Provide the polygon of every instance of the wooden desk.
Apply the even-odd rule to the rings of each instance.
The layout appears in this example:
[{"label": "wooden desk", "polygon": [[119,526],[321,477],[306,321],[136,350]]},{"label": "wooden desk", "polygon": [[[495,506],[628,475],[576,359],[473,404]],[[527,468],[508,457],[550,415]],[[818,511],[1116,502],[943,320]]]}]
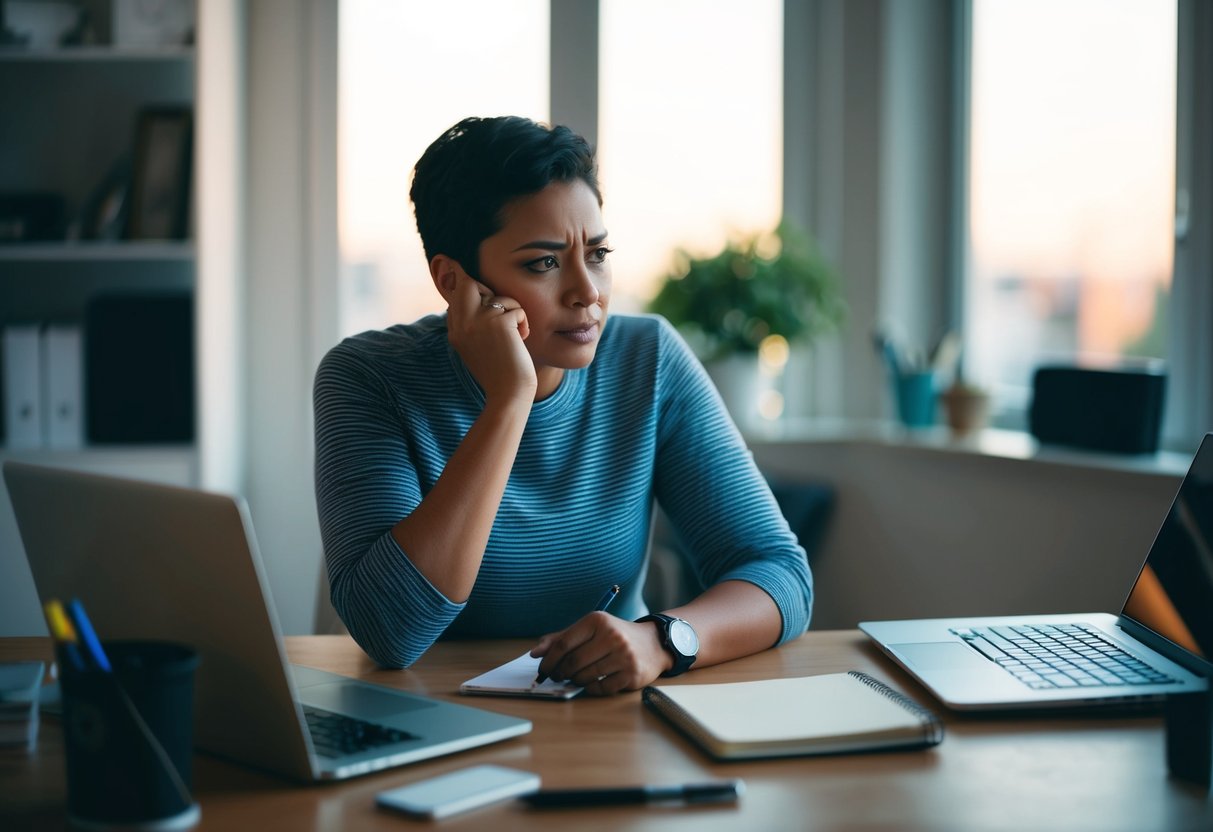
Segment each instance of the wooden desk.
[{"label": "wooden desk", "polygon": [[[402,830],[423,825],[374,808],[374,795],[381,790],[477,763],[495,763],[538,772],[548,787],[670,782],[742,777],[748,789],[738,806],[703,808],[628,808],[535,812],[513,801],[440,822],[443,830],[719,830],[754,832],[789,829],[1004,830],[1213,830],[1213,804],[1202,791],[1167,778],[1161,720],[1158,715],[977,718],[948,715],[946,740],[933,750],[722,764],[713,763],[640,703],[639,694],[558,702],[460,697],[458,683],[521,653],[529,645],[514,641],[439,644],[409,671],[380,671],[347,636],[288,637],[287,647],[291,660],[433,697],[454,700],[532,720],[533,733],[490,746],[333,785],[307,787],[201,755],[195,761],[195,791],[202,807],[201,830]],[[814,632],[779,649],[681,677],[683,683],[719,682],[864,669],[928,705],[932,700],[856,631]],[[46,719],[34,755],[0,753],[0,829],[64,829],[63,743],[58,722]],[[2,639],[0,660],[50,654],[43,639]]]}]

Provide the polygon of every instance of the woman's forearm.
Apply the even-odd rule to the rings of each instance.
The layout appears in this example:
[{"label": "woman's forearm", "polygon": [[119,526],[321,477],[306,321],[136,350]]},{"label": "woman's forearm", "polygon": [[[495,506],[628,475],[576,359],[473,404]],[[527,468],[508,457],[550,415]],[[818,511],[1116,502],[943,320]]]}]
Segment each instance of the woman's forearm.
[{"label": "woman's forearm", "polygon": [[693,667],[709,666],[756,653],[771,647],[779,641],[782,630],[782,616],[773,599],[761,588],[745,581],[729,580],[711,587],[688,604],[665,611],[669,614],[685,619],[693,626],[700,641],[700,649]]},{"label": "woman's forearm", "polygon": [[530,401],[521,400],[499,404],[487,403],[444,468],[433,488],[413,511],[393,527],[392,534],[403,551],[420,572],[451,601],[462,603],[470,595],[529,415]]}]

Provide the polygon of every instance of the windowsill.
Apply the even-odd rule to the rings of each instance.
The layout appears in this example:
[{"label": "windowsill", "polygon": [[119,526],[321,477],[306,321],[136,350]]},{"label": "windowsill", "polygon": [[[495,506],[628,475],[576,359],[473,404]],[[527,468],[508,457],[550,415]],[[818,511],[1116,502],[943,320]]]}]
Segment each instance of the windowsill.
[{"label": "windowsill", "polygon": [[957,438],[944,425],[910,431],[896,422],[834,418],[789,419],[746,431],[746,440],[752,444],[857,442],[909,449],[1036,462],[1054,465],[1142,473],[1181,478],[1188,470],[1193,456],[1181,452],[1161,451],[1151,454],[1124,455],[1041,444],[1026,432],[989,428]]}]

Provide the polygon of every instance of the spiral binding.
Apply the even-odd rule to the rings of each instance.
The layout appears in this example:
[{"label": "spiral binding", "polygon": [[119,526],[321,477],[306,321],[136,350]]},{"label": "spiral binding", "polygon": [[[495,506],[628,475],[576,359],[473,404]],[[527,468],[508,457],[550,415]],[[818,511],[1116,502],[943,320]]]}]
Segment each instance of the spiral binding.
[{"label": "spiral binding", "polygon": [[847,673],[918,717],[922,722],[924,733],[924,744],[933,745],[942,741],[944,734],[944,725],[935,713],[880,680],[861,671],[853,670]]}]

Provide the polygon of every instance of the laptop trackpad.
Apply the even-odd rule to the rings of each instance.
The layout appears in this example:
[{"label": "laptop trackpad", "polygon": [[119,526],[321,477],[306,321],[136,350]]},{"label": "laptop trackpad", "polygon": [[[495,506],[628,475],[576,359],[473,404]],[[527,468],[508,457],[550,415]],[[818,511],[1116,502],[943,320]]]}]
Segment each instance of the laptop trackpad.
[{"label": "laptop trackpad", "polygon": [[408,712],[431,707],[437,704],[417,697],[396,694],[357,684],[334,682],[309,686],[301,689],[298,694],[300,701],[314,707],[367,720],[383,719]]},{"label": "laptop trackpad", "polygon": [[907,643],[890,645],[891,650],[916,669],[923,671],[964,670],[976,668],[984,668],[989,665],[988,661],[976,653],[968,646],[955,642],[927,642],[923,643]]}]

